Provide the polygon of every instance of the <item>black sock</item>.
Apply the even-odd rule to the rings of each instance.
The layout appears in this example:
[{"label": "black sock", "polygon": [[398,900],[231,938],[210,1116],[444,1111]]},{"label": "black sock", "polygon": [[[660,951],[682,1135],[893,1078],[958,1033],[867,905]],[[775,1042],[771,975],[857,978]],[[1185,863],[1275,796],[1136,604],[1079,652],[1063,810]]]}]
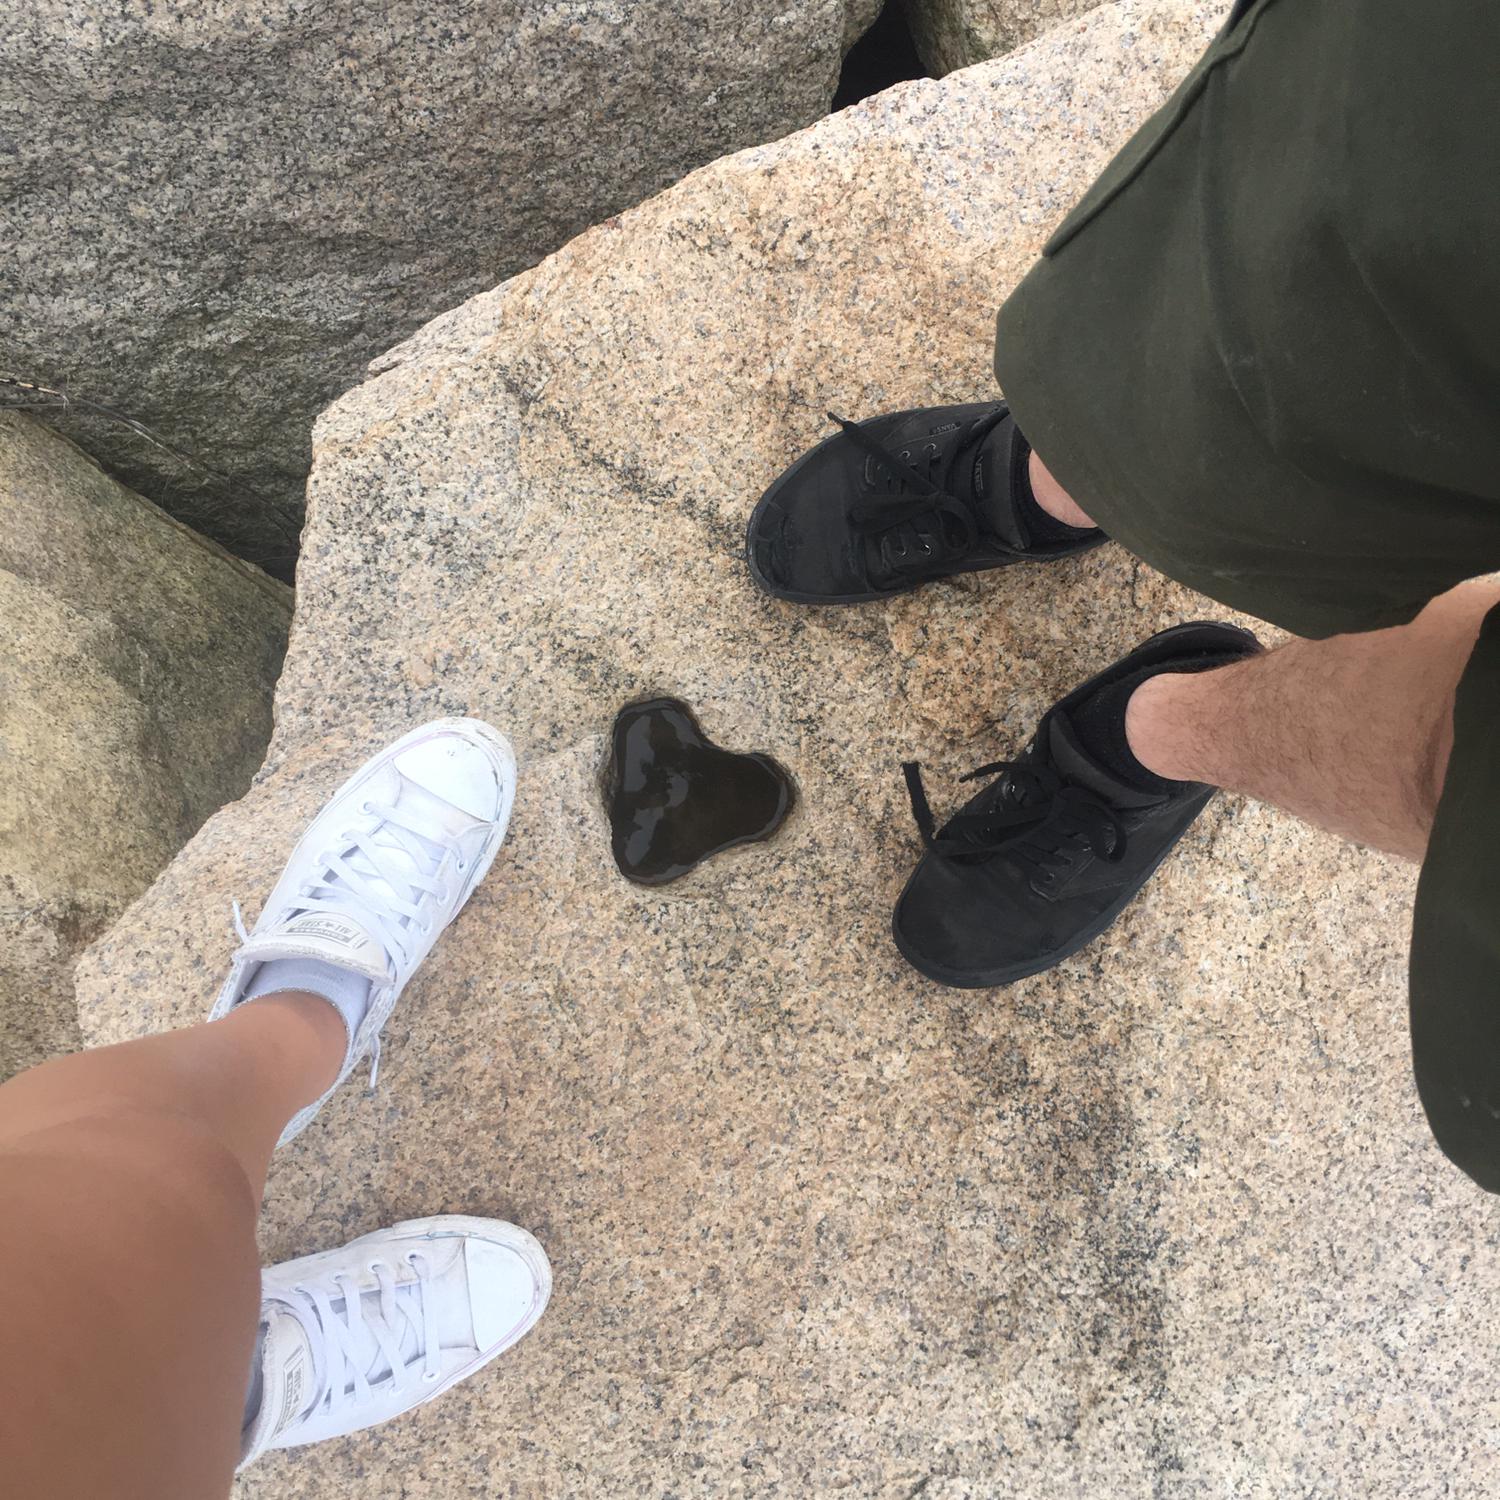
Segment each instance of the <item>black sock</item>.
[{"label": "black sock", "polygon": [[1161,777],[1142,764],[1131,749],[1126,732],[1126,711],[1131,694],[1147,679],[1164,673],[1209,670],[1243,659],[1242,654],[1226,654],[1219,656],[1198,656],[1148,667],[1101,688],[1070,714],[1069,721],[1083,746],[1094,759],[1117,776],[1143,791],[1167,794],[1181,789],[1186,783]]},{"label": "black sock", "polygon": [[1077,541],[1092,534],[1095,528],[1076,528],[1063,523],[1044,509],[1036,499],[1030,480],[1029,467],[1030,448],[1027,444],[1026,461],[1019,464],[1014,478],[1015,500],[1015,511],[1033,545],[1037,543],[1047,544]]}]

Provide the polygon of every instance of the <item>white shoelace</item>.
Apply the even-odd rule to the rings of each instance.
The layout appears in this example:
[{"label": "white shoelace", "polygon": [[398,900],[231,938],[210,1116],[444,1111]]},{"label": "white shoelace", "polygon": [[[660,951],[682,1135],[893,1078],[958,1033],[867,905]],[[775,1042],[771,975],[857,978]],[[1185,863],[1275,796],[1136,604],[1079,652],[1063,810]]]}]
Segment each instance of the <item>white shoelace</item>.
[{"label": "white shoelace", "polygon": [[[331,1413],[367,1400],[373,1391],[391,1383],[399,1391],[417,1379],[430,1383],[439,1379],[441,1353],[434,1296],[426,1283],[431,1269],[421,1255],[411,1253],[402,1258],[415,1274],[415,1281],[399,1288],[410,1296],[399,1299],[394,1267],[383,1261],[370,1262],[369,1269],[377,1281],[376,1308],[366,1308],[367,1299],[351,1276],[340,1274],[331,1279],[342,1294],[342,1308],[337,1310],[327,1289],[314,1285],[297,1285],[286,1296],[288,1305],[302,1324],[312,1346],[315,1370],[321,1373],[320,1391],[310,1410],[322,1408]],[[410,1335],[415,1344],[409,1359],[402,1352],[403,1332]],[[413,1316],[410,1299],[416,1299],[420,1316]],[[372,1338],[377,1352],[371,1358],[368,1341]]]},{"label": "white shoelace", "polygon": [[442,904],[449,892],[434,876],[445,852],[442,845],[404,821],[395,807],[367,801],[361,810],[379,820],[376,828],[368,832],[350,830],[344,834],[345,848],[326,857],[322,876],[303,885],[298,901],[301,910],[348,916],[360,921],[383,946],[388,956],[403,965],[409,963],[417,947],[431,934],[431,923],[424,919],[423,900],[429,894]]},{"label": "white shoelace", "polygon": [[[302,885],[295,903],[297,913],[318,912],[354,918],[382,945],[389,961],[409,962],[416,947],[431,933],[431,924],[423,918],[422,901],[428,894],[445,903],[449,892],[434,876],[445,851],[438,843],[403,821],[395,808],[367,801],[362,810],[381,819],[374,831],[346,831],[342,850],[323,856],[323,875]],[[232,903],[235,932],[243,944],[250,940],[237,899]],[[396,842],[394,847],[375,842],[387,835]],[[357,855],[363,857],[365,868],[354,862]]]}]

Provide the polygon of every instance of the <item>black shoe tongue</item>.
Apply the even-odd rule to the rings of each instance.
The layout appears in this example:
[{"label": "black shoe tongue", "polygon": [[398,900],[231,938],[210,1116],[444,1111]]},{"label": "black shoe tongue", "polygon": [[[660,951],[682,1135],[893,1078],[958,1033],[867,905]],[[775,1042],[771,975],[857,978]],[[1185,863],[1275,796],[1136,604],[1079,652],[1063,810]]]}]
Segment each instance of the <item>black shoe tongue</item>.
[{"label": "black shoe tongue", "polygon": [[1019,438],[1014,422],[1006,418],[987,432],[967,463],[962,464],[959,471],[970,476],[974,508],[984,527],[1013,549],[1026,550],[1032,542],[1018,513],[1013,494],[1013,467],[1016,461],[1015,449]]},{"label": "black shoe tongue", "polygon": [[1087,751],[1068,719],[1055,709],[1049,716],[1045,732],[1045,744],[1050,761],[1061,777],[1094,793],[1111,806],[1119,808],[1137,808],[1151,806],[1163,801],[1162,795],[1142,788],[1099,761]]}]

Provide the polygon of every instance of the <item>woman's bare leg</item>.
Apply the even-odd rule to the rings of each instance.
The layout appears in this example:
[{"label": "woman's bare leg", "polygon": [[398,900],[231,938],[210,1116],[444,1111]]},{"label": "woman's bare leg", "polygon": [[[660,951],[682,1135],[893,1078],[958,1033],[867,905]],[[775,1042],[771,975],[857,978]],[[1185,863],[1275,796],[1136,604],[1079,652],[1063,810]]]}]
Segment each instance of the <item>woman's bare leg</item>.
[{"label": "woman's bare leg", "polygon": [[5,1359],[0,1364],[0,1486],[9,1500],[86,1496],[104,1500],[210,1500],[228,1493],[236,1460],[260,1302],[260,1276],[255,1227],[268,1161],[287,1120],[332,1084],[349,1041],[341,1015],[321,997],[287,993],[246,1004],[218,1022],[50,1061],[0,1086],[0,1269],[6,1282]]}]

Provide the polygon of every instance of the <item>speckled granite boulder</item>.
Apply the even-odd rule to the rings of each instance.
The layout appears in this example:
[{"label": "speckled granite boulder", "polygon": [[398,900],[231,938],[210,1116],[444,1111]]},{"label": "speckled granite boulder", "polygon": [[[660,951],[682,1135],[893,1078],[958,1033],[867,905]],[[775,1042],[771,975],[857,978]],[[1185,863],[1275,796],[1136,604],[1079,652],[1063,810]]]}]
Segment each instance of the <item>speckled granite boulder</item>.
[{"label": "speckled granite boulder", "polygon": [[[925,66],[936,76],[1005,54],[1033,39],[1049,28],[1081,16],[1099,4],[1101,0],[902,0],[915,44]],[[1228,1],[1220,8],[1228,10]]]},{"label": "speckled granite boulder", "polygon": [[26,417],[0,413],[0,846],[0,1079],[79,1042],[71,969],[77,952],[137,897],[209,814],[245,789],[269,738],[271,694],[290,622],[290,592],[184,529],[105,475],[71,443]]},{"label": "speckled granite boulder", "polygon": [[161,5],[92,6],[81,0],[27,0],[0,27],[0,238],[0,369],[111,406],[202,462],[191,468],[121,425],[75,410],[59,423],[130,485],[206,532],[283,572],[297,537],[313,415],[359,378],[366,361],[443,310],[536,261],[572,236],[725,152],[777,137],[827,113],[844,51],[879,10],[880,0],[675,0],[668,5],[611,0],[402,0],[260,7],[233,0],[167,0]]},{"label": "speckled granite boulder", "polygon": [[[356,759],[426,716],[469,711],[507,728],[522,756],[521,790],[508,849],[393,1016],[377,1095],[349,1086],[272,1169],[262,1248],[281,1259],[419,1212],[497,1213],[535,1229],[553,1257],[557,1292],[539,1329],[501,1364],[403,1423],[264,1463],[241,1483],[244,1497],[737,1496],[1144,1498],[1479,1497],[1499,1482],[1492,1393],[1479,1354],[1500,1341],[1495,1212],[1431,1145],[1408,1074],[1403,982],[1411,878],[1403,869],[1242,801],[1219,802],[1112,934],[1057,971],[994,994],[944,991],[913,976],[891,947],[888,910],[918,853],[897,762],[921,757],[942,797],[960,772],[1009,751],[1058,692],[1154,629],[1207,608],[1110,547],[1054,569],[971,579],[871,608],[803,611],[756,595],[741,566],[742,525],[764,485],[842,413],[981,396],[988,391],[992,313],[1062,211],[1198,52],[1218,9],[1171,1],[1110,6],[1010,57],[884,94],[786,141],[724,160],[424,329],[319,423],[295,631],[267,771],[245,800],[214,818],[143,901],[85,959],[84,1024],[94,1039],[120,1038],[201,1015],[230,955],[229,898],[257,907],[299,829]],[[599,777],[618,706],[660,692],[686,698],[716,744],[771,753],[797,777],[798,809],[771,843],[733,851],[660,891],[628,885],[612,860]]]}]

